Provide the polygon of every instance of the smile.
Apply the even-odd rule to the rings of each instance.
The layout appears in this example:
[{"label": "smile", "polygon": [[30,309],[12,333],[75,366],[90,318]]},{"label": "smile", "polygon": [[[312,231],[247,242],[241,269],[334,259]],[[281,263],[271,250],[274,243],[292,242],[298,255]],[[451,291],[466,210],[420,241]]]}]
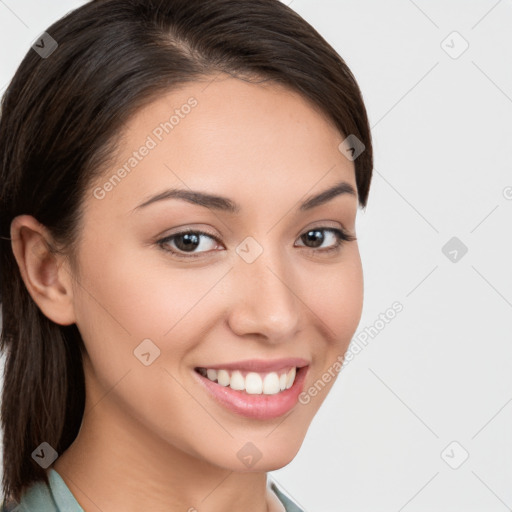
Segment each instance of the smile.
[{"label": "smile", "polygon": [[269,420],[277,418],[291,411],[298,402],[298,396],[302,391],[305,379],[309,369],[309,362],[303,359],[295,358],[289,358],[273,361],[254,360],[235,363],[226,363],[210,367],[203,366],[194,368],[194,373],[208,396],[212,398],[216,403],[231,412],[245,417],[262,420]]},{"label": "smile", "polygon": [[225,369],[217,369],[198,368],[197,371],[212,382],[216,382],[220,385],[226,387],[239,391],[244,391],[248,394],[257,394],[274,395],[292,387],[296,376],[296,367],[291,368],[265,374],[254,372],[249,372],[241,370],[230,371]]}]

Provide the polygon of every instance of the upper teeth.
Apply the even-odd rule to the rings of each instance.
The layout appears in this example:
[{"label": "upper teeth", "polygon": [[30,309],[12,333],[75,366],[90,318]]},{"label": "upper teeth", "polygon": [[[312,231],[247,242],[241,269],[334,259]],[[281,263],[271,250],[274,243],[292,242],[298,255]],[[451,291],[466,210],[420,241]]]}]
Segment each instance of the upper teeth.
[{"label": "upper teeth", "polygon": [[296,368],[292,367],[289,371],[271,372],[263,375],[255,372],[248,372],[245,377],[240,370],[236,370],[231,372],[223,369],[210,369],[200,368],[199,372],[210,380],[216,382],[220,385],[224,386],[228,386],[235,390],[245,391],[249,394],[265,394],[272,395],[289,388],[293,385],[296,374]]}]

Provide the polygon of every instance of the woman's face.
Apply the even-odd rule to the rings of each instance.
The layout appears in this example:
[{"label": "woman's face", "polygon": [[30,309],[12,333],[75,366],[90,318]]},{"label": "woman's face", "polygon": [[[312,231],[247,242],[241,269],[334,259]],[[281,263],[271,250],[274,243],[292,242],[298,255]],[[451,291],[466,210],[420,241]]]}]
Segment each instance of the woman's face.
[{"label": "woman's face", "polygon": [[[317,110],[296,93],[269,83],[252,84],[233,78],[186,85],[148,105],[128,122],[116,161],[87,192],[76,259],[78,273],[73,288],[74,315],[88,353],[85,362],[88,405],[104,430],[116,425],[150,439],[166,454],[181,452],[208,463],[237,471],[270,471],[286,465],[296,455],[311,421],[334,382],[332,368],[346,350],[360,319],[363,295],[363,277],[357,241],[342,241],[337,229],[354,236],[358,201],[355,177],[354,164],[337,149],[344,138]],[[298,402],[298,395],[326,376],[315,396]],[[308,203],[311,198],[342,183],[341,192]],[[203,194],[224,199],[202,198]]]}]

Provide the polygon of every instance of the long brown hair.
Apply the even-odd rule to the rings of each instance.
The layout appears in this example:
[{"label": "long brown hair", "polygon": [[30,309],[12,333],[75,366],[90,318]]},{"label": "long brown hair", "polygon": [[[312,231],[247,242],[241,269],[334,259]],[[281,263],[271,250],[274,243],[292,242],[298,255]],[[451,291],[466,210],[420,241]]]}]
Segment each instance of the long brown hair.
[{"label": "long brown hair", "polygon": [[96,0],[76,9],[49,27],[40,46],[52,51],[47,56],[31,48],[19,66],[2,99],[0,123],[0,270],[3,325],[0,341],[0,349],[6,356],[1,411],[3,434],[3,496],[19,501],[24,488],[37,481],[48,481],[46,471],[36,463],[31,454],[44,441],[61,455],[75,439],[81,425],[85,402],[85,387],[82,360],[83,342],[76,325],[60,326],[44,316],[28,293],[14,258],[9,237],[10,225],[15,215],[30,214],[46,227],[57,242],[71,251],[76,239],[83,199],[90,183],[108,165],[123,125],[132,114],[162,93],[180,85],[222,72],[235,76],[256,77],[281,83],[312,101],[345,136],[353,135],[365,145],[364,151],[354,160],[360,206],[366,207],[373,167],[372,144],[368,120],[360,89],[345,62],[311,25],[279,0]]}]

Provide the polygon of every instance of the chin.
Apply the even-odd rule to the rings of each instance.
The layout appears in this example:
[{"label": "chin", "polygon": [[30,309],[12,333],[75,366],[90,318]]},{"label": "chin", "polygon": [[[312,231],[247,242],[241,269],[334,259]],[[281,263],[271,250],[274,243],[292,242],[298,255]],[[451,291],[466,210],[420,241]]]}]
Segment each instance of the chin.
[{"label": "chin", "polygon": [[265,472],[278,470],[286,466],[291,463],[298,453],[303,441],[303,437],[296,439],[288,437],[288,438],[285,442],[280,435],[280,439],[262,440],[259,445],[261,454],[261,457],[255,465],[248,470],[252,471],[265,471]]}]

